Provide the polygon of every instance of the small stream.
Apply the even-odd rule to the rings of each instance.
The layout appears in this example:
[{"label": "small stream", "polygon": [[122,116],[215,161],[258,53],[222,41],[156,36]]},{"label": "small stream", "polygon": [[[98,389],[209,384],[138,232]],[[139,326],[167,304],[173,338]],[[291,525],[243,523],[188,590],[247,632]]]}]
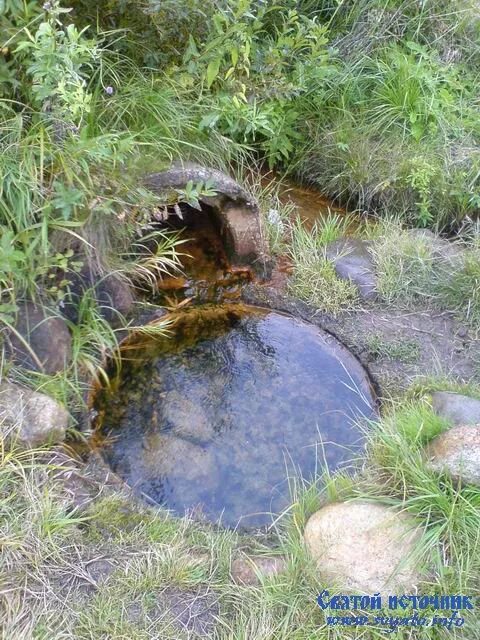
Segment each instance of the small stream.
[{"label": "small stream", "polygon": [[266,188],[270,185],[278,187],[279,197],[281,203],[295,207],[294,214],[299,216],[306,228],[311,229],[315,223],[331,214],[337,214],[341,216],[347,216],[347,210],[337,205],[314,188],[303,185],[296,184],[289,179],[281,178],[274,172],[270,171],[262,176],[262,183]]}]

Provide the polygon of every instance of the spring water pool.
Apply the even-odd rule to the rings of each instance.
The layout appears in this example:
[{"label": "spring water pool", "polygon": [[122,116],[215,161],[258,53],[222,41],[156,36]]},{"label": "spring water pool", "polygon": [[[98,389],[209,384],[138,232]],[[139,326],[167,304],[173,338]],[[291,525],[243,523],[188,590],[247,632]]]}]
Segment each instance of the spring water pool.
[{"label": "spring water pool", "polygon": [[289,478],[295,475],[310,480],[327,467],[332,471],[348,464],[361,453],[363,440],[361,423],[375,415],[375,398],[366,372],[352,354],[334,338],[313,325],[283,314],[243,305],[208,305],[173,314],[174,324],[169,338],[138,336],[127,343],[120,368],[115,369],[110,387],[99,390],[96,397],[102,454],[111,467],[137,492],[180,515],[190,512],[229,527],[261,527],[269,523],[290,504]]}]

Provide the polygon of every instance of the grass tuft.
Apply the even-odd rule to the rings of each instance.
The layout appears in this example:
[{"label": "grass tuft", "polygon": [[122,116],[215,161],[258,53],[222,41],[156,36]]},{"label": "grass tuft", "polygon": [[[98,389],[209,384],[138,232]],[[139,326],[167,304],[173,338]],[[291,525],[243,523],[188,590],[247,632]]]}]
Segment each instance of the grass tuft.
[{"label": "grass tuft", "polygon": [[321,310],[336,313],[343,309],[350,308],[357,299],[357,292],[355,286],[350,282],[337,277],[333,263],[326,258],[326,246],[331,242],[344,235],[349,223],[348,217],[343,217],[336,215],[331,215],[315,223],[311,230],[307,230],[299,219],[295,220],[292,224],[288,254],[293,266],[292,274],[289,283],[289,289],[292,294],[302,299]]}]

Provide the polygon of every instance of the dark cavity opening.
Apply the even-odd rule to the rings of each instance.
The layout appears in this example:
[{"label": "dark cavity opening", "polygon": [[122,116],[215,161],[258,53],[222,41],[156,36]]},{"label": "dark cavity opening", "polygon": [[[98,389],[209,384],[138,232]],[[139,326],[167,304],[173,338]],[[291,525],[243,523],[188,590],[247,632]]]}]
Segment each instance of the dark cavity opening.
[{"label": "dark cavity opening", "polygon": [[202,203],[200,210],[183,203],[176,208],[169,208],[169,217],[161,223],[155,223],[155,228],[178,233],[182,243],[179,247],[183,273],[164,278],[159,284],[159,290],[171,300],[179,302],[188,297],[197,302],[220,301],[240,298],[241,286],[253,278],[249,269],[236,268],[231,265],[229,255],[232,240],[226,225],[222,224],[221,215],[215,208]]}]

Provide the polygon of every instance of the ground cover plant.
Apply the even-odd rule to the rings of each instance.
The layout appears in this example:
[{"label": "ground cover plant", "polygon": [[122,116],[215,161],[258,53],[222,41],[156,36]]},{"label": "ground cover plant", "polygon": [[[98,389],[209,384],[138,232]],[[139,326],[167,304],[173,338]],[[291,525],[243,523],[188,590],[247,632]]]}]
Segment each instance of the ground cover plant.
[{"label": "ground cover plant", "polygon": [[[427,557],[433,564],[425,584],[429,593],[468,593],[475,597],[480,595],[478,543],[479,490],[471,486],[461,487],[425,468],[422,450],[425,444],[449,425],[432,414],[424,395],[415,400],[392,405],[383,419],[369,432],[368,457],[356,475],[342,474],[324,479],[323,488],[318,484],[308,485],[292,478],[292,506],[274,526],[266,540],[182,519],[142,506],[125,493],[108,491],[85,508],[72,510],[72,495],[55,474],[76,464],[48,451],[2,451],[0,481],[3,496],[0,513],[3,540],[1,621],[4,637],[65,638],[196,638],[194,625],[206,625],[208,637],[263,639],[345,637],[345,629],[328,627],[325,614],[316,604],[316,597],[325,586],[318,578],[302,544],[302,532],[307,518],[325,502],[366,500],[399,507],[418,518],[424,535],[417,551],[419,563]],[[286,572],[254,586],[240,586],[230,581],[230,562],[240,552],[286,555],[288,563]],[[470,612],[464,630],[425,629],[418,632],[422,638],[478,637],[475,614]],[[190,623],[186,617],[177,618],[169,606],[175,593],[190,603]],[[212,609],[205,619],[197,620],[193,602],[210,598]],[[384,638],[384,629],[365,629],[361,637]],[[399,630],[399,636],[409,638],[409,632]]]},{"label": "ground cover plant", "polygon": [[[345,234],[368,238],[378,280],[381,310],[452,312],[477,339],[480,325],[480,251],[478,219],[480,184],[478,73],[480,34],[480,10],[477,2],[432,0],[264,0],[176,0],[36,2],[0,1],[0,382],[9,379],[63,401],[70,413],[69,442],[78,449],[85,436],[78,429],[92,379],[107,381],[106,358],[118,357],[118,345],[130,324],[119,312],[109,321],[92,288],[83,292],[68,326],[73,344],[69,367],[53,375],[27,370],[11,360],[2,338],[14,331],[21,305],[28,299],[62,317],[72,284],[88,267],[101,279],[112,273],[149,296],[164,275],[178,273],[183,246],[177,235],[160,232],[149,224],[172,202],[161,202],[141,184],[144,174],[168,167],[175,159],[195,160],[227,171],[248,185],[260,203],[272,253],[288,263],[287,293],[336,318],[363,306],[352,283],[339,278],[325,247]],[[426,566],[425,592],[480,594],[480,493],[477,486],[461,484],[426,467],[423,447],[450,426],[432,412],[428,392],[445,388],[480,398],[478,376],[466,384],[453,377],[416,376],[406,391],[395,389],[377,422],[368,426],[367,455],[352,472],[323,477],[310,484],[291,477],[292,504],[265,535],[249,535],[174,516],[138,503],[127,491],[98,480],[96,473],[57,448],[19,449],[5,433],[0,440],[0,637],[38,640],[108,638],[177,640],[202,636],[230,640],[299,640],[385,637],[384,629],[355,630],[330,627],[315,600],[324,587],[302,543],[307,517],[328,502],[365,500],[401,509],[419,519],[423,534],[415,559]],[[292,204],[285,205],[276,186],[263,187],[258,176],[266,167],[313,186],[364,216],[353,232],[350,218],[331,213],[306,230]],[[248,587],[231,579],[231,561],[241,553],[286,557],[286,572]],[[421,349],[422,335],[388,342],[374,331],[364,346],[371,359],[415,363]],[[480,638],[478,611],[472,611],[462,629],[424,628],[419,638]],[[194,184],[176,194],[175,203],[198,203],[198,195],[210,185]],[[428,229],[455,237],[448,251]],[[77,480],[96,494],[80,501]],[[154,242],[154,250],[143,251],[146,232]],[[169,327],[159,321],[149,330],[163,332]],[[410,638],[413,631],[403,629],[395,635]]]}]

